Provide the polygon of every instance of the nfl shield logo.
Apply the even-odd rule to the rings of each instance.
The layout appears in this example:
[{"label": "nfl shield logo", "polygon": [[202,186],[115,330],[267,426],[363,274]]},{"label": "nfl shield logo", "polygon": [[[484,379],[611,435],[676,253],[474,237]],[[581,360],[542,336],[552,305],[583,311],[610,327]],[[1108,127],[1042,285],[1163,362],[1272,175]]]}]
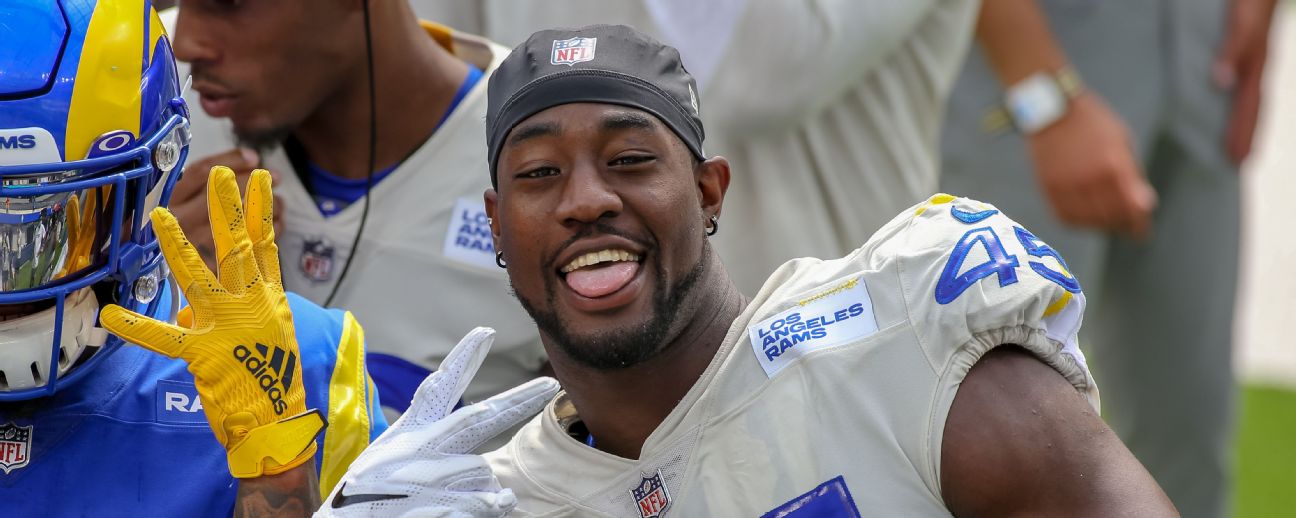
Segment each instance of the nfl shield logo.
[{"label": "nfl shield logo", "polygon": [[307,239],[304,243],[303,250],[300,260],[299,265],[304,275],[309,279],[315,282],[327,281],[331,276],[333,263],[334,247],[324,239]]},{"label": "nfl shield logo", "polygon": [[663,480],[660,470],[657,470],[653,476],[644,476],[638,486],[630,490],[641,518],[660,518],[671,505],[671,498]]},{"label": "nfl shield logo", "polygon": [[593,60],[595,56],[597,38],[590,38],[575,37],[565,40],[554,40],[552,49],[551,62],[554,65],[572,65]]},{"label": "nfl shield logo", "polygon": [[30,458],[32,426],[21,427],[9,422],[0,426],[0,468],[5,474],[28,465]]}]

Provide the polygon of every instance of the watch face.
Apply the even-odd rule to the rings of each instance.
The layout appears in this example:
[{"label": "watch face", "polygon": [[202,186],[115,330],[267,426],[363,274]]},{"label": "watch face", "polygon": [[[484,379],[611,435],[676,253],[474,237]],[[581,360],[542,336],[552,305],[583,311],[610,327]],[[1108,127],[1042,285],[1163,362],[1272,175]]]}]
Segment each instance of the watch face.
[{"label": "watch face", "polygon": [[1010,88],[1006,94],[1006,106],[1017,128],[1025,134],[1033,133],[1053,123],[1065,113],[1066,99],[1054,80],[1047,73],[1037,72]]}]

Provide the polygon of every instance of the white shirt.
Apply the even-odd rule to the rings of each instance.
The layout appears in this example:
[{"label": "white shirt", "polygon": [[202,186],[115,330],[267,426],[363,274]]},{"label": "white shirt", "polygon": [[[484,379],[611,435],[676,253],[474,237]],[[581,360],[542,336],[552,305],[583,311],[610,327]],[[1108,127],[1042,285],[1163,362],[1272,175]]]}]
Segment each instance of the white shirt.
[{"label": "white shirt", "polygon": [[[819,516],[829,510],[864,509],[876,516],[926,516],[946,514],[940,487],[941,446],[945,422],[960,383],[974,363],[996,345],[1018,344],[1058,371],[1097,408],[1098,392],[1075,341],[1084,307],[1083,294],[1067,290],[1061,263],[1037,241],[1018,233],[1014,222],[983,203],[941,195],[901,213],[858,250],[838,260],[797,259],[778,269],[730,329],[718,353],[700,379],[646,441],[639,460],[620,458],[590,447],[568,435],[565,428],[580,417],[562,393],[504,447],[486,455],[503,486],[512,489],[521,503],[514,515],[648,517],[665,508],[664,516]],[[993,273],[980,267],[996,255],[1016,264]]]},{"label": "white shirt", "polygon": [[751,295],[782,262],[799,256],[837,257],[850,252],[897,212],[937,190],[939,158],[937,146],[944,104],[968,48],[979,4],[976,0],[809,0],[792,2],[773,0],[552,0],[525,2],[510,0],[459,0],[452,2],[414,2],[415,9],[430,19],[449,20],[511,46],[521,42],[538,29],[606,23],[629,24],[679,49],[685,66],[699,80],[706,153],[730,159],[734,178],[725,200],[720,233],[712,239],[739,289]]}]

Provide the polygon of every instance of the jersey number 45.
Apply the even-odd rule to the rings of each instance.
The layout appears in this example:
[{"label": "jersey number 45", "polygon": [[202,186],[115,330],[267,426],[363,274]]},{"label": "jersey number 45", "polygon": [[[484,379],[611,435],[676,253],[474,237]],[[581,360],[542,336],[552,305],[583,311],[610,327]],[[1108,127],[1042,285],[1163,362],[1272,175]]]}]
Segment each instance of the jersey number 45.
[{"label": "jersey number 45", "polygon": [[[989,225],[967,231],[956,244],[943,270],[935,290],[935,300],[941,304],[947,304],[955,300],[972,285],[989,276],[996,275],[1000,286],[1008,286],[1018,281],[1016,268],[1020,265],[1017,256],[1008,253],[997,233]],[[1014,226],[1015,237],[1030,256],[1040,258],[1053,257],[1062,269],[1056,270],[1039,261],[1028,260],[1029,267],[1037,274],[1059,285],[1070,292],[1079,293],[1081,288],[1077,280],[1070,273],[1063,258],[1052,248],[1020,226]],[[963,265],[971,251],[979,245],[988,254],[988,260],[964,271]]]}]

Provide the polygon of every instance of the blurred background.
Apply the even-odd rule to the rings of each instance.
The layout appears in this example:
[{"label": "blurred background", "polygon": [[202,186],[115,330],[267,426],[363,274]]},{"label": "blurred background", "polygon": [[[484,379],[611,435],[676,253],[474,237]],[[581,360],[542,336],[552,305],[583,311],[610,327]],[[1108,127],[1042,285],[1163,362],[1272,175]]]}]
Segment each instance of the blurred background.
[{"label": "blurred background", "polygon": [[1296,2],[1284,1],[1278,12],[1271,38],[1270,66],[1265,79],[1266,103],[1262,108],[1257,147],[1243,170],[1243,242],[1236,324],[1235,359],[1243,385],[1242,414],[1237,442],[1236,508],[1239,516],[1290,516],[1296,508],[1296,408],[1296,343],[1290,326],[1296,317],[1296,242],[1291,221],[1291,195],[1296,189],[1296,110]]}]

